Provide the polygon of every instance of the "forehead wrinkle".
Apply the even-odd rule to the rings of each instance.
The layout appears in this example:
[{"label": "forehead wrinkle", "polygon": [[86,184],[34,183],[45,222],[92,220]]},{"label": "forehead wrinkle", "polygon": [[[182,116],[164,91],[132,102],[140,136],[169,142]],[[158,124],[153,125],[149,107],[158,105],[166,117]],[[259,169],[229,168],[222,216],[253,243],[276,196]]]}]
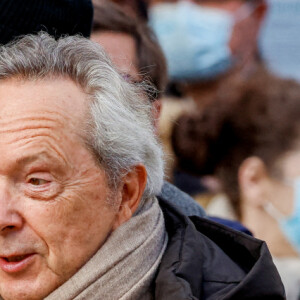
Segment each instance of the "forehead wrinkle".
[{"label": "forehead wrinkle", "polygon": [[[22,117],[14,116],[10,119],[6,121],[0,118],[0,134],[11,134],[15,133],[17,135],[15,140],[19,140],[21,135],[22,140],[24,138],[33,137],[40,134],[34,132],[39,132],[43,129],[46,133],[47,129],[50,135],[51,131],[62,134],[65,132],[72,133],[72,131],[77,132],[74,130],[76,123],[68,117],[66,118],[62,115],[57,113],[53,113],[53,118],[49,117],[41,116],[36,116]],[[11,135],[11,141],[13,141],[13,135]],[[27,131],[29,133],[23,133]],[[58,141],[60,139],[55,139]]]},{"label": "forehead wrinkle", "polygon": [[45,149],[42,148],[41,150],[37,151],[35,152],[37,153],[30,153],[27,155],[26,155],[19,157],[16,158],[16,164],[21,165],[21,166],[35,161],[39,159],[43,159],[46,158],[52,160],[57,160],[57,157],[54,156]]},{"label": "forehead wrinkle", "polygon": [[[16,126],[12,126],[12,128],[10,128],[6,129],[1,126],[3,126],[0,122],[0,134],[8,134],[15,133],[24,134],[24,131],[28,131],[32,133],[30,134],[35,134],[31,132],[33,131],[38,130],[47,130],[51,131],[54,127],[49,124],[49,126],[43,125],[43,126],[38,124],[30,125],[26,124],[28,125],[23,124],[19,125],[14,122],[11,122]],[[16,138],[19,139],[19,138],[20,137]],[[29,133],[28,134],[29,136]]]},{"label": "forehead wrinkle", "polygon": [[[68,115],[65,115],[59,112],[47,111],[36,111],[26,112],[24,113],[29,113],[32,115],[30,116],[23,116],[24,112],[19,111],[15,112],[9,113],[5,113],[4,116],[0,116],[0,126],[1,124],[0,131],[2,126],[10,125],[10,123],[15,124],[18,122],[24,123],[25,122],[33,122],[38,121],[43,122],[43,121],[55,124],[56,122],[58,126],[52,126],[55,127],[59,127],[63,126],[63,120],[73,121],[72,120]],[[9,118],[9,120],[5,119]]]},{"label": "forehead wrinkle", "polygon": [[[6,87],[3,94],[4,98],[4,104],[2,107],[1,102],[2,97],[0,97],[0,128],[6,125],[7,119],[12,119],[12,122],[16,123],[18,119],[23,122],[30,121],[33,119],[38,120],[53,121],[57,123],[57,127],[67,126],[70,128],[74,127],[78,131],[83,127],[79,127],[89,108],[88,102],[89,98],[82,88],[77,84],[74,92],[74,83],[70,78],[63,79],[54,77],[56,78],[48,78],[34,82],[26,80],[22,85],[18,80],[10,80],[4,84],[8,84],[8,92],[11,98],[15,98],[16,98],[16,102],[12,99],[7,102],[5,95],[7,91]],[[73,103],[77,105],[79,96],[81,99],[77,110],[72,110],[72,113],[69,113],[68,105],[71,105],[70,109],[74,107]],[[46,87],[45,94],[37,93],[36,89],[41,85]],[[62,88],[70,86],[70,84],[73,86],[71,91],[64,92],[64,90],[58,93],[61,89],[59,85],[62,85]],[[53,89],[52,83],[58,85],[59,87],[52,92],[51,89]],[[35,100],[38,100],[38,106],[34,104]],[[23,88],[26,94],[20,93]],[[28,101],[31,103],[28,110]],[[0,91],[3,88],[0,83]],[[30,95],[27,95],[27,91],[29,91]],[[83,104],[83,108],[80,106]]]},{"label": "forehead wrinkle", "polygon": [[[68,82],[57,80],[42,80],[33,85],[33,82],[26,82],[21,85],[14,81],[7,82],[9,99],[6,95],[6,89],[3,89],[3,105],[0,96],[0,145],[5,148],[5,144],[10,142],[16,145],[21,145],[24,151],[36,141],[41,137],[41,142],[45,141],[54,151],[61,156],[65,154],[64,160],[68,162],[67,155],[69,154],[64,152],[65,145],[64,141],[68,140],[72,144],[75,138],[80,137],[76,140],[86,148],[86,127],[81,125],[86,123],[86,116],[89,111],[88,99],[87,95],[80,90],[74,89],[73,86],[71,91],[64,92],[65,83],[70,86]],[[45,93],[38,93],[39,84],[46,87]],[[72,109],[70,114],[68,107],[73,108],[78,106],[78,109]],[[58,87],[52,91],[54,82]],[[43,136],[52,138],[44,140]],[[75,96],[74,105],[72,100]],[[23,98],[23,88],[25,93]],[[69,102],[69,106],[64,105]],[[37,100],[37,105],[34,104]],[[3,150],[8,151],[8,148]]]},{"label": "forehead wrinkle", "polygon": [[[14,143],[14,146],[18,146],[20,149],[25,148],[24,151],[26,151],[26,147],[33,143],[37,143],[37,138],[42,137],[40,138],[46,137],[49,139],[45,140],[41,141],[43,142],[39,142],[38,147],[45,150],[41,151],[40,149],[40,152],[45,152],[49,153],[50,156],[53,157],[53,155],[50,155],[49,151],[50,150],[54,151],[57,155],[57,156],[61,158],[65,165],[66,164],[67,164],[68,160],[67,158],[57,145],[59,145],[58,143],[61,139],[59,138],[54,134],[49,135],[49,134],[39,132],[34,135],[31,134],[30,137],[23,139],[14,139],[16,140],[10,142]],[[55,142],[52,141],[54,140]]]},{"label": "forehead wrinkle", "polygon": [[[32,145],[36,145],[38,147],[42,147],[45,149],[50,149],[56,153],[63,161],[66,165],[68,163],[68,159],[64,151],[64,142],[68,140],[73,141],[76,133],[74,130],[74,135],[70,135],[70,131],[62,130],[65,129],[55,122],[47,122],[50,126],[44,126],[45,122],[43,121],[41,125],[39,125],[35,122],[31,124],[18,124],[13,128],[7,129],[3,129],[0,122],[0,146],[3,150],[6,144],[10,144],[15,149],[19,148],[25,151]],[[78,138],[78,141],[81,142],[81,138]],[[15,121],[11,123],[15,125]]]}]

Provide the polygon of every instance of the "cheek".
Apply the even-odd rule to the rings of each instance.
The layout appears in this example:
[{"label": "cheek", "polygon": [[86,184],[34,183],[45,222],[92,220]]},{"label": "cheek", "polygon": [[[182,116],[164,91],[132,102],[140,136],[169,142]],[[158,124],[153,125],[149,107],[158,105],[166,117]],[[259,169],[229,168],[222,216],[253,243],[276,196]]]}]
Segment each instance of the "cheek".
[{"label": "cheek", "polygon": [[294,210],[294,193],[293,188],[289,186],[285,186],[284,184],[277,184],[277,190],[275,187],[273,190],[273,194],[271,198],[271,202],[272,200],[275,207],[277,207],[279,211],[287,217],[292,215]]},{"label": "cheek", "polygon": [[257,42],[258,26],[257,24],[253,22],[252,18],[249,18],[236,24],[233,28],[231,39],[229,45],[233,55],[242,58],[240,59],[245,59],[245,55],[246,56],[252,53],[256,50]]},{"label": "cheek", "polygon": [[43,239],[48,248],[48,261],[49,265],[60,272],[74,273],[79,268],[99,249],[111,231],[116,212],[106,203],[106,193],[104,192],[102,197],[91,191],[86,191],[79,194],[74,192],[66,193],[51,203],[42,202],[31,205],[30,214],[27,219],[33,220],[30,225],[35,231],[38,236]]}]

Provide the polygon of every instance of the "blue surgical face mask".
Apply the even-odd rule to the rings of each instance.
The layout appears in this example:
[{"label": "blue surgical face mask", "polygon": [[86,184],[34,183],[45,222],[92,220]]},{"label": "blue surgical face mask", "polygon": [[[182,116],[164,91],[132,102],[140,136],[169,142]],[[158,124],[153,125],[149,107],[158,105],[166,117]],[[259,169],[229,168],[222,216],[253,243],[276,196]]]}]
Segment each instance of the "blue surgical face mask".
[{"label": "blue surgical face mask", "polygon": [[156,34],[167,59],[169,75],[172,80],[206,80],[213,79],[224,73],[230,69],[234,62],[229,46],[232,30],[234,24],[252,13],[248,7],[242,6],[238,13],[234,15],[222,10],[217,9],[205,8],[192,2],[184,1],[180,1],[176,3],[164,3],[158,4],[152,7],[149,14],[150,24]]},{"label": "blue surgical face mask", "polygon": [[277,210],[272,203],[267,203],[264,207],[267,213],[269,213],[273,218],[277,220],[283,233],[291,244],[300,255],[300,178],[297,178],[292,184],[294,192],[294,207],[292,215],[288,217],[286,217]]}]

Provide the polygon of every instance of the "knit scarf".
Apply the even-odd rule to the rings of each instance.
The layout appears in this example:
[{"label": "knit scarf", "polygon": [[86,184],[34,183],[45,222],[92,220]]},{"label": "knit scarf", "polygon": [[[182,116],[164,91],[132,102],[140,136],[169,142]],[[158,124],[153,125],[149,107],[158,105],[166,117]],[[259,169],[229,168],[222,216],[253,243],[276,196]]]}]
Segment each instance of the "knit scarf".
[{"label": "knit scarf", "polygon": [[114,231],[103,245],[98,251],[75,275],[45,298],[47,300],[67,300],[71,299],[82,300],[95,300],[104,299],[115,300],[120,299],[124,300],[135,299],[144,300],[153,299],[152,282],[161,259],[166,247],[167,241],[167,236],[165,228],[163,214],[156,198],[152,198],[145,201],[136,214],[128,221]]}]

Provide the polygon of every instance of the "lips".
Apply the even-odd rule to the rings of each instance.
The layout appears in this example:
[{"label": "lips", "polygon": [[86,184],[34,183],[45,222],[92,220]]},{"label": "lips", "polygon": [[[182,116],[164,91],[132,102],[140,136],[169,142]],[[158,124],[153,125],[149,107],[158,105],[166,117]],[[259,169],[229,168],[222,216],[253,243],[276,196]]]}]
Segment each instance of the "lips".
[{"label": "lips", "polygon": [[5,256],[1,256],[0,259],[0,269],[5,272],[8,273],[15,273],[20,272],[24,270],[32,264],[36,255],[33,253],[29,253],[31,254],[22,254]]},{"label": "lips", "polygon": [[18,262],[24,259],[28,256],[28,254],[26,255],[22,255],[7,257],[2,257],[8,262]]}]

